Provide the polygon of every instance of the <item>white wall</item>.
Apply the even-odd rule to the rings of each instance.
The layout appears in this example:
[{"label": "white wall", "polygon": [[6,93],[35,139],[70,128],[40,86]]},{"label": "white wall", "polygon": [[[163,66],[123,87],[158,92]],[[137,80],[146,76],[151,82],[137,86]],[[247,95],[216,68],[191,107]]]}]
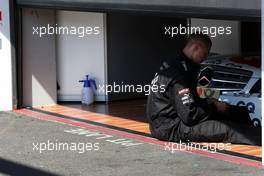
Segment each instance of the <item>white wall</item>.
[{"label": "white wall", "polygon": [[0,55],[0,83],[1,87],[0,96],[0,111],[7,110],[12,110],[12,63],[11,54],[10,33],[10,29],[9,8],[9,1],[0,1],[0,10],[2,13],[2,21],[0,21],[0,38],[1,42]]},{"label": "white wall", "polygon": [[[97,84],[105,84],[105,75],[106,71],[105,62],[105,48],[104,19],[104,14],[100,13],[79,12],[67,11],[57,11],[56,17],[58,26],[78,27],[85,26],[83,27],[89,26],[94,27],[99,26],[100,33],[97,35],[88,35],[84,37],[80,37],[77,35],[57,35],[57,69],[58,81],[60,86],[60,90],[58,93],[58,99],[61,101],[80,101],[81,95],[82,84],[77,81],[84,79],[86,74],[90,75],[96,80]],[[105,101],[106,99],[105,95],[101,92],[97,91],[96,94],[96,101]]]},{"label": "white wall", "polygon": [[23,30],[22,36],[23,44],[22,42],[23,56],[22,55],[23,63],[23,106],[37,106],[44,105],[55,104],[57,100],[56,79],[56,70],[55,47],[55,35],[42,36],[41,38],[37,35],[33,35],[33,27],[42,26],[47,26],[47,24],[54,25],[55,21],[55,10],[45,10],[27,9],[23,9],[22,13],[23,17],[22,32]]},{"label": "white wall", "polygon": [[191,21],[191,26],[198,26],[202,27],[204,26],[209,27],[214,26],[218,27],[221,26],[225,27],[230,26],[232,27],[232,33],[229,35],[219,35],[216,37],[211,37],[213,45],[212,46],[211,52],[214,52],[222,54],[238,54],[241,52],[240,35],[240,22],[238,21],[234,21],[216,20],[202,19],[192,18]]}]

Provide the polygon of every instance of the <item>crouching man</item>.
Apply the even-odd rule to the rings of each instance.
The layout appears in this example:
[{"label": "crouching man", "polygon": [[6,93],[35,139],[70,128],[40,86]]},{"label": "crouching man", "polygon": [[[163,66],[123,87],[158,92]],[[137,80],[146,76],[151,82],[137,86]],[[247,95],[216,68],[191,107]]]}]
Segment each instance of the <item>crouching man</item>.
[{"label": "crouching man", "polygon": [[153,92],[152,91],[148,97],[147,108],[147,116],[149,121],[150,129],[152,136],[160,140],[176,142],[182,141],[185,142],[221,142],[242,144],[261,145],[261,128],[255,128],[252,124],[248,113],[245,108],[233,106],[220,102],[214,99],[201,99],[196,92],[198,74],[200,70],[200,63],[206,59],[212,44],[210,39],[207,35],[199,34],[194,34],[189,37],[183,49],[173,58],[169,61],[163,63],[152,82],[152,85],[163,86],[165,87],[165,91]]}]

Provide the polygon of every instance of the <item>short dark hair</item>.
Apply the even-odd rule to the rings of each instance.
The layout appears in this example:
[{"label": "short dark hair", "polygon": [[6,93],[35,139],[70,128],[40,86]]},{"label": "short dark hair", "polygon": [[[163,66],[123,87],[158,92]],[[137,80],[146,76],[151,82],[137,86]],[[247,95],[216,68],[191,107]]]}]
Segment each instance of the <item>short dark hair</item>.
[{"label": "short dark hair", "polygon": [[196,34],[191,34],[188,38],[185,44],[185,46],[193,43],[194,42],[199,41],[205,44],[208,48],[210,51],[212,44],[212,42],[209,36],[205,34],[199,33],[194,33]]}]

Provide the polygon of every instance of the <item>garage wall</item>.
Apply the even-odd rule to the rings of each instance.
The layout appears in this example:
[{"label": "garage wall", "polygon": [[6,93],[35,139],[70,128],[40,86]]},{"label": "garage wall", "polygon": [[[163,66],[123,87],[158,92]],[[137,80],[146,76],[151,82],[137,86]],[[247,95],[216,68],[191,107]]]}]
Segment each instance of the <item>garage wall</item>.
[{"label": "garage wall", "polygon": [[79,10],[89,11],[104,12],[120,12],[139,13],[137,12],[148,14],[162,14],[173,15],[176,17],[182,16],[187,17],[214,18],[237,19],[243,19],[241,20],[251,19],[260,20],[260,10],[261,0],[228,0],[224,1],[218,0],[204,0],[200,1],[196,0],[151,0],[100,0],[61,0],[16,0],[17,4],[27,6],[32,5],[36,7],[45,8],[54,8],[58,9]]},{"label": "garage wall", "polygon": [[55,10],[43,10],[27,9],[23,9],[22,14],[22,43],[22,47],[23,53],[22,57],[23,63],[23,106],[35,106],[52,104],[56,103],[57,99],[56,88],[56,71],[55,48],[55,35],[48,35],[40,37],[37,35],[33,35],[33,27],[47,26],[47,24],[54,25],[55,23]]},{"label": "garage wall", "polygon": [[[107,16],[108,54],[108,84],[112,85],[117,84],[121,86],[124,85],[149,85],[155,74],[155,73],[159,68],[162,62],[169,59],[174,58],[178,48],[182,45],[186,35],[179,35],[172,37],[164,34],[164,26],[177,26],[180,24],[185,26],[187,21],[186,18],[176,18],[152,16],[134,15],[128,15],[110,14]],[[145,97],[144,93],[124,91],[119,93],[113,92],[109,94],[109,100],[116,100],[140,97]]]},{"label": "garage wall", "polygon": [[[261,22],[261,52],[262,50],[261,55],[261,64],[262,62],[261,69],[262,69],[261,74],[262,81],[261,82],[261,93],[262,91],[263,93],[264,83],[263,79],[264,75],[264,63],[263,65],[264,61],[264,36],[263,38],[264,34],[264,12],[262,9],[261,14],[262,15]],[[262,158],[264,158],[264,146],[263,148],[264,144],[264,129],[262,124],[261,132],[262,142]],[[263,98],[262,98],[261,105],[261,109],[262,109],[261,113],[261,117],[264,117],[264,113],[263,109],[264,105]],[[263,10],[264,6],[264,3],[261,3],[261,7]],[[264,159],[262,159],[262,166],[264,166]],[[263,94],[262,92],[262,96],[263,96]],[[263,122],[261,123],[263,124]]]},{"label": "garage wall", "polygon": [[241,53],[241,42],[240,35],[241,37],[240,30],[240,22],[238,21],[232,21],[218,20],[200,19],[196,18],[192,18],[191,21],[191,26],[195,26],[204,27],[202,26],[211,27],[217,27],[221,26],[225,27],[229,26],[232,27],[232,33],[229,35],[223,35],[215,37],[211,37],[213,45],[212,46],[211,52],[214,52],[222,54],[237,54]]},{"label": "garage wall", "polygon": [[241,51],[243,55],[261,55],[261,22],[241,22]]},{"label": "garage wall", "polygon": [[[81,96],[82,84],[77,81],[84,79],[87,74],[94,78],[99,86],[100,83],[101,85],[105,84],[105,49],[104,22],[104,14],[102,13],[77,12],[71,11],[57,11],[56,18],[58,26],[75,27],[99,27],[100,34],[94,35],[88,35],[81,37],[79,37],[83,35],[57,35],[57,69],[58,81],[60,88],[58,92],[58,100],[63,101],[81,101]],[[106,97],[104,93],[97,91],[96,94],[96,101],[105,101]]]},{"label": "garage wall", "polygon": [[0,97],[0,111],[8,110],[12,110],[12,64],[11,51],[10,34],[10,30],[9,5],[9,1],[0,1],[0,10],[2,14],[2,18],[0,20],[0,82],[1,86]]}]

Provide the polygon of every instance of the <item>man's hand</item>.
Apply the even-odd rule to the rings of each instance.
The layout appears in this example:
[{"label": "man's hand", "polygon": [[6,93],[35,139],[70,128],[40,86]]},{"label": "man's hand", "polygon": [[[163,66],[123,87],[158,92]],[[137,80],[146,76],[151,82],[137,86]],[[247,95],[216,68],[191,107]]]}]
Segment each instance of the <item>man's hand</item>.
[{"label": "man's hand", "polygon": [[217,101],[214,102],[214,103],[216,107],[218,112],[223,113],[227,113],[230,106],[231,105],[229,105],[226,103],[221,102]]}]

